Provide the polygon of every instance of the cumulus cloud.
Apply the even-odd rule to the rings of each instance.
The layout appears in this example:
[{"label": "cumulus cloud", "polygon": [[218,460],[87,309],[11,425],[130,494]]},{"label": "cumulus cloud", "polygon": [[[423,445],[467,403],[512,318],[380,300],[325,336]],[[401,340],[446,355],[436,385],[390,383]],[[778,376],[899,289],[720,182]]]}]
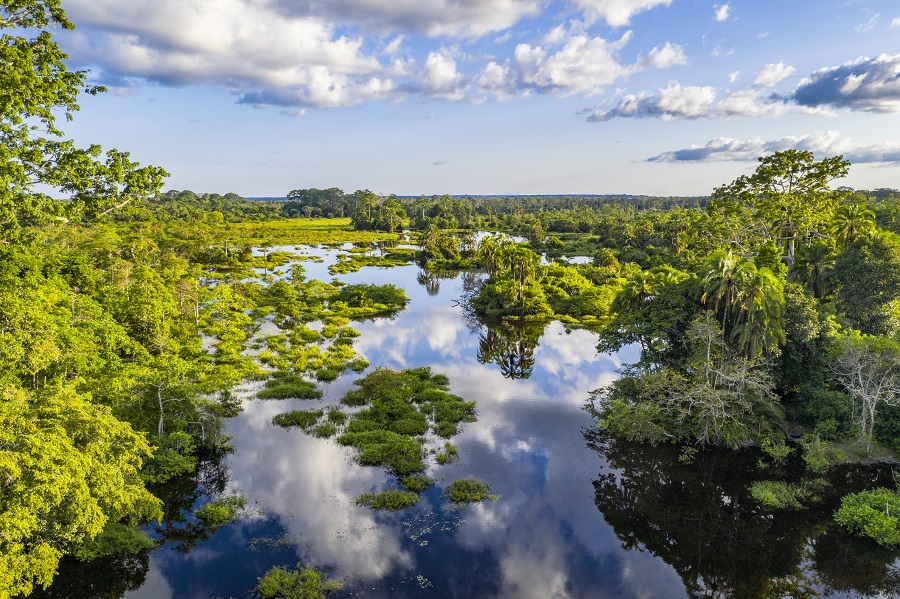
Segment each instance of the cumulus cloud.
[{"label": "cumulus cloud", "polygon": [[464,36],[477,37],[487,33],[501,31],[512,26],[524,17],[538,14],[543,3],[538,0],[422,0],[399,2],[393,0],[274,0],[274,5],[283,14],[299,18],[315,17],[352,25],[376,32],[416,31],[432,37],[445,36]]},{"label": "cumulus cloud", "polygon": [[[477,79],[477,86],[483,92],[493,94],[502,99],[518,93],[526,94],[532,91],[565,95],[579,93],[589,95],[599,93],[605,86],[639,71],[668,67],[688,62],[682,47],[670,43],[654,48],[647,54],[639,57],[633,64],[623,64],[617,54],[633,35],[629,30],[620,39],[611,41],[600,37],[592,37],[582,34],[558,34],[553,32],[545,37],[548,47],[523,43],[516,46],[512,59],[501,63],[491,60]],[[551,40],[560,40],[554,45]]]},{"label": "cumulus cloud", "polygon": [[462,99],[465,93],[465,84],[463,76],[458,72],[456,62],[447,52],[430,52],[423,66],[421,80],[422,88],[428,95],[439,98],[454,100]]},{"label": "cumulus cloud", "polygon": [[729,17],[731,8],[729,4],[723,4],[721,5],[714,5],[715,19],[718,22],[722,22],[726,21]]},{"label": "cumulus cloud", "polygon": [[885,142],[877,144],[858,144],[834,131],[829,131],[817,136],[791,136],[767,141],[760,138],[741,140],[725,137],[719,137],[711,140],[704,145],[692,145],[686,148],[665,153],[649,158],[647,162],[702,162],[725,161],[755,161],[759,156],[789,149],[806,150],[820,156],[829,156],[842,155],[852,163],[887,163],[900,164],[900,142]]},{"label": "cumulus cloud", "polygon": [[752,90],[743,90],[730,93],[719,99],[719,91],[713,86],[682,86],[676,82],[654,94],[646,92],[625,95],[612,105],[599,107],[588,112],[587,121],[592,122],[602,122],[617,118],[655,118],[665,121],[676,119],[686,119],[691,120],[721,118],[777,116],[792,108],[781,100],[759,96],[759,92]]},{"label": "cumulus cloud", "polygon": [[[421,0],[414,2],[371,0],[290,1],[286,0],[192,0],[188,5],[174,0],[69,0],[68,12],[80,28],[61,37],[76,66],[89,68],[104,84],[125,86],[145,81],[177,86],[203,84],[221,86],[235,95],[239,102],[302,112],[309,108],[349,106],[371,101],[396,100],[412,93],[450,101],[481,100],[488,94],[501,99],[532,92],[561,94],[597,94],[606,86],[635,72],[688,64],[683,47],[668,42],[644,53],[632,64],[623,63],[617,55],[633,36],[629,30],[613,41],[586,34],[586,24],[601,18],[613,26],[626,25],[635,13],[670,4],[672,0],[567,0],[567,6],[580,12],[585,19],[551,29],[539,43],[519,43],[510,58],[469,57],[464,61],[446,49],[420,49],[416,35],[470,37],[505,30],[498,39],[512,39],[507,28],[547,7],[545,0]],[[469,65],[476,61],[487,62],[479,74]]]},{"label": "cumulus cloud", "polygon": [[[616,100],[586,111],[590,122],[601,122],[615,118],[704,119],[742,117],[775,117],[790,112],[809,114],[833,114],[834,109],[886,113],[900,112],[900,54],[894,55],[883,54],[875,58],[862,58],[840,66],[821,69],[800,81],[794,91],[787,94],[763,93],[762,89],[774,86],[792,75],[795,69],[782,63],[768,64],[757,73],[750,88],[726,93],[711,87],[685,86],[672,84],[656,93],[646,92],[625,95]],[[734,73],[729,77],[732,84],[738,75]]]},{"label": "cumulus cloud", "polygon": [[788,99],[802,106],[817,107],[826,106],[860,111],[885,113],[900,112],[900,54],[883,54],[873,58],[862,58],[839,66],[820,69],[801,81],[795,91]]},{"label": "cumulus cloud", "polygon": [[893,18],[889,26],[889,28],[895,28],[900,27],[900,17],[895,17],[897,18]]},{"label": "cumulus cloud", "polygon": [[754,78],[753,85],[757,87],[769,87],[777,84],[790,76],[795,72],[795,68],[791,66],[785,66],[782,61],[776,64],[768,64],[759,71]]},{"label": "cumulus cloud", "polygon": [[573,5],[584,12],[585,18],[588,23],[603,19],[610,26],[617,27],[628,25],[632,17],[636,14],[658,6],[669,6],[673,0],[572,0]]}]

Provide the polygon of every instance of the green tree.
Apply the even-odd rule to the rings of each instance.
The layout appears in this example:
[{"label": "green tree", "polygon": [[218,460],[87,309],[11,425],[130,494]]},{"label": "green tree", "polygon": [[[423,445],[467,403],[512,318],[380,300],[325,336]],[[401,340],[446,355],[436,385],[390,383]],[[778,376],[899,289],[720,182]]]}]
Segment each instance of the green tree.
[{"label": "green tree", "polygon": [[891,233],[884,233],[856,239],[845,247],[836,260],[832,275],[837,287],[834,295],[838,312],[854,327],[865,333],[877,335],[892,334],[897,328],[897,319],[894,313],[894,304],[900,297],[900,237]]},{"label": "green tree", "polygon": [[846,176],[849,170],[849,163],[840,156],[815,161],[811,151],[787,150],[759,158],[760,164],[753,175],[740,177],[729,184],[716,188],[708,208],[713,215],[723,220],[730,233],[730,242],[745,249],[772,240],[782,249],[784,261],[790,270],[795,264],[795,247],[798,242],[808,242],[823,232],[830,220],[838,193],[830,189],[829,184],[836,179]]}]

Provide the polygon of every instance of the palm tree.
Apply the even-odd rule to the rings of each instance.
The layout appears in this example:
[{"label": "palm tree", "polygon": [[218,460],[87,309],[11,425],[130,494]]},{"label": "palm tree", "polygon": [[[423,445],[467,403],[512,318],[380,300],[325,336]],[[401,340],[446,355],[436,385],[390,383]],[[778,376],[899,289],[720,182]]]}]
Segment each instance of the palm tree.
[{"label": "palm tree", "polygon": [[816,299],[821,299],[826,296],[826,285],[829,274],[835,263],[834,248],[828,243],[816,243],[805,247],[798,252],[795,267],[789,274],[791,279],[802,283],[810,290]]},{"label": "palm tree", "polygon": [[773,351],[784,339],[784,332],[782,326],[784,307],[783,281],[766,267],[756,268],[753,262],[747,260],[745,268],[748,276],[741,281],[744,285],[737,305],[738,309],[737,324],[732,334],[737,338],[738,347],[749,359]]},{"label": "palm tree", "polygon": [[858,237],[871,233],[875,228],[875,214],[863,204],[847,204],[839,206],[835,212],[831,230],[839,249],[852,242]]},{"label": "palm tree", "polygon": [[701,299],[711,307],[717,314],[721,308],[721,327],[724,331],[730,315],[735,305],[739,300],[740,285],[738,280],[741,276],[742,269],[741,265],[743,261],[738,259],[730,251],[718,250],[710,256],[712,257],[708,263],[707,270],[702,282],[704,291]]}]

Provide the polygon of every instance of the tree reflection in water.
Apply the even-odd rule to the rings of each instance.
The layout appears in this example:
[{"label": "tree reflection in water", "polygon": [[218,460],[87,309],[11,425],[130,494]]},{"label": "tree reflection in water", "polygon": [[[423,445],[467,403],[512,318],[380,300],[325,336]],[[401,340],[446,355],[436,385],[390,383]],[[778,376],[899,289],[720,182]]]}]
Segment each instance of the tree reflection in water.
[{"label": "tree reflection in water", "polygon": [[484,330],[480,333],[477,354],[478,361],[482,364],[493,363],[499,366],[504,377],[511,379],[527,379],[531,376],[535,364],[534,353],[544,329],[545,323],[524,322],[520,323],[501,322],[494,324],[487,324]]},{"label": "tree reflection in water", "polygon": [[[596,504],[626,549],[651,552],[673,567],[682,579],[689,597],[704,598],[822,597],[837,591],[879,596],[900,594],[900,571],[895,560],[898,554],[851,537],[833,525],[832,516],[842,495],[876,483],[889,485],[890,475],[887,469],[844,469],[834,474],[820,504],[803,511],[766,511],[750,496],[749,485],[759,476],[756,454],[734,451],[701,451],[689,465],[678,461],[678,447],[641,445],[610,438],[600,431],[585,432],[589,446],[597,450],[606,463],[594,483]],[[776,474],[766,469],[764,477]]]}]

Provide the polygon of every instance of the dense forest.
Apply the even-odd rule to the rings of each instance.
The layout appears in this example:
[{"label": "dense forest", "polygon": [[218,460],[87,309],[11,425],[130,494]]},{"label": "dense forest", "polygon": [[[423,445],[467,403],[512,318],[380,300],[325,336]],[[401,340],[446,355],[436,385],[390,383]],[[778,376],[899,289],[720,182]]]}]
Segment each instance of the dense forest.
[{"label": "dense forest", "polygon": [[[465,298],[472,315],[509,325],[509,335],[484,339],[480,356],[503,365],[505,376],[525,376],[541,322],[553,319],[599,332],[601,352],[637,343],[642,355],[615,383],[594,393],[588,405],[603,430],[630,441],[678,444],[686,461],[706,447],[755,448],[769,461],[802,460],[808,473],[796,480],[769,480],[754,493],[760,501],[780,506],[814,501],[811,481],[835,464],[893,459],[900,446],[900,194],[890,188],[864,192],[834,186],[851,168],[840,156],[821,159],[793,149],[761,158],[756,172],[716,188],[708,198],[654,198],[619,196],[461,197],[400,198],[359,191],[304,189],[292,191],[285,202],[251,202],[235,196],[162,190],[166,171],[134,162],[127,152],[80,146],[64,138],[57,121],[73,117],[79,93],[98,93],[82,73],[69,70],[48,28],[72,26],[57,1],[5,3],[0,24],[4,29],[0,133],[4,137],[0,197],[0,598],[25,595],[51,582],[63,555],[85,560],[146,549],[154,544],[142,527],[156,520],[164,543],[173,531],[165,484],[195,471],[205,457],[229,450],[221,422],[241,409],[231,390],[247,379],[265,380],[266,394],[317,394],[316,384],[368,366],[352,348],[351,319],[402,310],[407,298],[391,285],[341,285],[306,279],[300,268],[284,279],[249,282],[246,275],[262,268],[264,279],[281,258],[271,246],[297,243],[384,242],[385,254],[365,264],[419,262],[424,284],[448,271],[479,270],[487,275]],[[876,489],[847,498],[836,520],[884,545],[900,545],[900,526],[881,506],[900,505],[894,490]],[[290,339],[272,336],[255,358],[245,352],[262,314],[291,329]],[[449,436],[473,409],[462,402],[448,407],[461,415],[433,424]],[[403,231],[418,249],[393,248]],[[321,333],[305,327],[312,321],[325,323]],[[442,391],[443,379],[422,374]],[[326,338],[331,342],[322,352],[314,344]],[[316,222],[341,217],[320,229]]]}]

